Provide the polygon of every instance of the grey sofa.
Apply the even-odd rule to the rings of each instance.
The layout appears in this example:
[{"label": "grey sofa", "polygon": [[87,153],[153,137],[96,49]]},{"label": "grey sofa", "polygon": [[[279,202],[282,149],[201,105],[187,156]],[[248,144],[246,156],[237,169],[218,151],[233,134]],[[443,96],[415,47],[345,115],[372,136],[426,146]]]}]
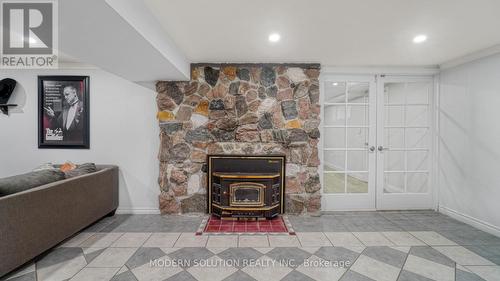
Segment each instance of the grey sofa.
[{"label": "grey sofa", "polygon": [[66,239],[99,219],[109,214],[113,214],[118,205],[118,167],[109,165],[98,165],[96,172],[47,184],[0,198],[0,277],[4,275]]}]

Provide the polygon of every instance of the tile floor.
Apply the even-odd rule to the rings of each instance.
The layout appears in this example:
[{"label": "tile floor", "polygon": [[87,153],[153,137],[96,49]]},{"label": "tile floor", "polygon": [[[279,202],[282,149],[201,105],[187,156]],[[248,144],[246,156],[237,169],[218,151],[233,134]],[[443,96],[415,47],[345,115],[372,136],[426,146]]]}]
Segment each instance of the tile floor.
[{"label": "tile floor", "polygon": [[493,236],[441,214],[429,211],[409,212],[348,212],[327,214],[320,217],[304,217],[288,216],[298,235],[276,234],[236,235],[194,235],[203,217],[194,216],[120,215],[103,219],[16,271],[0,279],[5,280],[212,280],[302,280],[360,280],[399,280],[403,281],[422,280],[444,281],[449,280],[500,280],[500,238]]}]

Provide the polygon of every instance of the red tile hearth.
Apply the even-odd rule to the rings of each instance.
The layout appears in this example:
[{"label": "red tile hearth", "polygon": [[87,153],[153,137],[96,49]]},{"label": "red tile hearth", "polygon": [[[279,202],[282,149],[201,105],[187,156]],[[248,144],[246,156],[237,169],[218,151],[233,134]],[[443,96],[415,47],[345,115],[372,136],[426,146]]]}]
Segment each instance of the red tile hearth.
[{"label": "red tile hearth", "polygon": [[208,220],[203,232],[208,233],[269,233],[287,233],[289,232],[281,215],[270,220],[256,221],[240,221],[222,220],[215,216],[211,216]]}]

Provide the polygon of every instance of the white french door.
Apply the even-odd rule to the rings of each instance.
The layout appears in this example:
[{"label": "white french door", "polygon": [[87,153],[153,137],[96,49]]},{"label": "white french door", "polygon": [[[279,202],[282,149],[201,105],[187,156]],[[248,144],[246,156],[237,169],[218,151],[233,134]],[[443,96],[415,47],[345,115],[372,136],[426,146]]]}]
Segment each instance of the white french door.
[{"label": "white french door", "polygon": [[322,157],[323,176],[322,210],[375,209],[376,159],[376,85],[374,76],[333,76],[325,79],[322,84],[323,101],[322,105],[323,119],[322,146],[323,150]]},{"label": "white french door", "polygon": [[382,77],[378,80],[377,89],[377,194],[377,209],[429,209],[433,207],[433,196],[430,184],[431,159],[432,121],[431,104],[433,93],[433,78],[403,77]]},{"label": "white french door", "polygon": [[433,196],[429,185],[431,149],[431,106],[433,83],[432,77],[426,78],[397,77],[353,76],[334,76],[323,76],[321,85],[323,114],[322,123],[322,209],[326,211],[331,210],[415,209],[427,209],[433,206]]}]

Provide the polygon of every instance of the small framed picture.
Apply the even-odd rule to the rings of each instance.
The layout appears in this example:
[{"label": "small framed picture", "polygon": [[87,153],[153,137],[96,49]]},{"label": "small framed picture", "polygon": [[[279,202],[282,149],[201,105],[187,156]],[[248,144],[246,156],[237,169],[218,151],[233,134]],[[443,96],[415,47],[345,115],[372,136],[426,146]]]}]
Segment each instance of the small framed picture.
[{"label": "small framed picture", "polygon": [[90,148],[89,141],[89,76],[38,76],[38,136],[38,148],[63,148],[86,149]]}]

